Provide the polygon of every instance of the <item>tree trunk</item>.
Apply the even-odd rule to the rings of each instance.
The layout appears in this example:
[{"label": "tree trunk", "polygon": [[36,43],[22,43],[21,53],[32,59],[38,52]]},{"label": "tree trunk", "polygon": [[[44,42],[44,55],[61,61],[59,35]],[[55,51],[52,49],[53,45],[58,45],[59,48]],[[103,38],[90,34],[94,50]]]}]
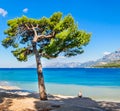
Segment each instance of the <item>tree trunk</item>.
[{"label": "tree trunk", "polygon": [[41,58],[41,57],[38,51],[37,50],[36,46],[36,42],[33,42],[33,50],[35,55],[37,67],[38,80],[38,84],[40,99],[43,100],[47,100],[47,96],[45,88],[44,79],[42,70],[42,66],[40,58]]}]

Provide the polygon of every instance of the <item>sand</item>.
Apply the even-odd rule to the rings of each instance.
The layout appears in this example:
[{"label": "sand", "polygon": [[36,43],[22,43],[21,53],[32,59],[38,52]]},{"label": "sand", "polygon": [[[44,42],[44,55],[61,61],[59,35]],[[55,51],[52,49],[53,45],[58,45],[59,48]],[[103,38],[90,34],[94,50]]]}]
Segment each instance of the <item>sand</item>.
[{"label": "sand", "polygon": [[69,96],[57,95],[52,95],[48,94],[48,99],[47,101],[43,101],[39,100],[39,95],[37,93],[29,92],[24,90],[18,89],[14,87],[14,88],[7,86],[0,86],[0,111],[120,111],[120,103],[113,102],[97,101],[90,99],[92,98],[85,97],[81,97],[83,98]]}]

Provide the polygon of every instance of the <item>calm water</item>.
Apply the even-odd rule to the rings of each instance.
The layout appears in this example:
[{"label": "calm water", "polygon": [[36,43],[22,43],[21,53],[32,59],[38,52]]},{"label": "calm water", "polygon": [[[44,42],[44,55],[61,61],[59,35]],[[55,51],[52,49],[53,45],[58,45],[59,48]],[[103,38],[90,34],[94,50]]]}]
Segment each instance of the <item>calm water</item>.
[{"label": "calm water", "polygon": [[[120,95],[119,97],[120,89],[120,69],[92,69],[79,69],[75,68],[71,69],[68,68],[64,69],[49,69],[45,68],[47,69],[43,69],[45,81],[46,83],[47,92],[55,94],[72,95],[74,95],[75,96],[79,90],[82,90],[85,96],[91,96],[94,98],[105,98],[105,97],[111,99],[109,98],[120,100]],[[35,91],[37,91],[37,76],[36,69],[0,69],[0,84],[5,84],[14,85],[20,87],[20,88]]]},{"label": "calm water", "polygon": [[[45,80],[48,83],[68,84],[86,85],[91,86],[120,86],[120,69],[87,69],[76,69],[78,68],[72,69],[67,68],[65,69],[43,69]],[[36,82],[37,80],[37,78],[36,69],[0,69],[0,81],[17,82]]]}]

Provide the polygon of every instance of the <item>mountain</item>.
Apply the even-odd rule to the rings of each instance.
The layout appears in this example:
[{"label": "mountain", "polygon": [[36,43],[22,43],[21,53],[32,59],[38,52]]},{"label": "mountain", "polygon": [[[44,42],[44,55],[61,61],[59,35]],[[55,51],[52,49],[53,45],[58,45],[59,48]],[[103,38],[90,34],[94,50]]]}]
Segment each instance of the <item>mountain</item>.
[{"label": "mountain", "polygon": [[91,67],[103,65],[114,62],[115,64],[117,60],[118,62],[120,59],[120,49],[118,50],[113,52],[107,55],[106,55],[99,59],[95,61],[89,61],[81,64],[80,67]]},{"label": "mountain", "polygon": [[70,68],[79,67],[80,65],[80,63],[78,62],[66,62],[68,63],[64,62],[55,62],[53,63],[44,65],[43,67],[52,68]]},{"label": "mountain", "polygon": [[105,64],[97,65],[96,65],[92,67],[99,68],[120,68],[120,60],[116,60],[116,61],[109,62]]},{"label": "mountain", "polygon": [[[120,63],[119,61],[120,59],[120,50],[116,50],[118,51],[115,51],[107,55],[106,55],[99,59],[95,61],[90,61],[82,63],[78,62],[64,62],[66,61],[58,62],[54,62],[44,63],[43,61],[43,68],[86,68],[93,67],[97,67],[101,66],[101,67],[106,65],[107,66],[111,66],[112,63],[112,65],[115,64],[113,65],[118,64]],[[30,66],[27,67],[31,68],[35,68],[36,66],[36,64],[34,64]]]},{"label": "mountain", "polygon": [[[67,62],[67,64],[64,60],[63,62],[53,62],[49,63],[51,62],[47,63],[44,63],[42,64],[43,68],[75,68],[73,67],[77,68],[80,67],[80,62]],[[30,66],[27,67],[30,68],[35,68],[37,66],[34,64]]]},{"label": "mountain", "polygon": [[98,60],[99,61],[108,62],[113,61],[120,60],[120,49],[116,51],[104,56],[104,57]]}]

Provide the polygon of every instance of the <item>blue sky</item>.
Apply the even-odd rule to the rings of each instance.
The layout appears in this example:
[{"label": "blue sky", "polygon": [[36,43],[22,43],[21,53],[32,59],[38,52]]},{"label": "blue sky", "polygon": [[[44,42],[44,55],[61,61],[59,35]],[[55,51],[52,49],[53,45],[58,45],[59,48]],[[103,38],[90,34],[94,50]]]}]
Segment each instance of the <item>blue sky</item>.
[{"label": "blue sky", "polygon": [[[79,25],[79,29],[92,33],[92,35],[90,43],[84,48],[85,52],[81,55],[69,58],[65,58],[61,56],[56,59],[48,61],[42,58],[42,62],[47,63],[59,61],[73,62],[75,61],[80,62],[84,62],[90,60],[95,60],[103,56],[105,54],[103,53],[108,53],[116,50],[120,48],[120,0],[22,0],[18,1],[14,0],[7,1],[9,0],[1,0],[0,3],[0,42],[4,37],[5,39],[5,35],[3,33],[4,31],[7,27],[7,20],[12,19],[16,17],[21,17],[22,15],[26,15],[26,16],[38,19],[42,17],[43,16],[49,17],[55,12],[61,11],[64,15],[66,15],[70,13],[78,24]],[[31,57],[26,63],[22,62],[18,62],[13,56],[11,52],[11,49],[6,49],[2,46],[0,44],[0,67],[23,67],[30,66],[35,63],[35,61],[34,57]]]}]

